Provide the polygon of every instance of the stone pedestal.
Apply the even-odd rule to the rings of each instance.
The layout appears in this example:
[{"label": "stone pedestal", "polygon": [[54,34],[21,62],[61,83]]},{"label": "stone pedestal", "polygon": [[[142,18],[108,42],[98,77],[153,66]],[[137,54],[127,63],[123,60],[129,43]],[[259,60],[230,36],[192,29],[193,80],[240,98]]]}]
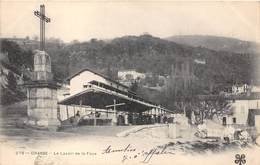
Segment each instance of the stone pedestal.
[{"label": "stone pedestal", "polygon": [[39,83],[35,83],[30,85],[27,90],[28,100],[28,105],[27,109],[28,121],[29,125],[33,126],[49,128],[53,129],[53,127],[58,127],[60,123],[57,116],[58,112],[57,111],[57,91],[55,88],[51,88],[51,84],[41,84],[41,87]]},{"label": "stone pedestal", "polygon": [[28,99],[27,110],[28,119],[27,124],[30,126],[40,128],[45,128],[51,130],[56,130],[60,125],[60,121],[58,120],[57,93],[57,89],[58,87],[55,82],[52,81],[51,64],[50,57],[46,52],[42,51],[35,51],[34,58],[34,71],[32,74],[32,81],[26,83],[27,89],[27,95]]}]

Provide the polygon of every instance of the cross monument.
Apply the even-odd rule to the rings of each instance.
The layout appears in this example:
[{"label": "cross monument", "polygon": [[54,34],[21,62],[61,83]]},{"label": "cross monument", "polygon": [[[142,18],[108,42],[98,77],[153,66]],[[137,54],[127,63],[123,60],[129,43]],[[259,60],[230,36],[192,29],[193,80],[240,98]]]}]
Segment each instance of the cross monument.
[{"label": "cross monument", "polygon": [[49,19],[46,15],[45,17],[45,5],[40,5],[40,11],[34,11],[34,15],[40,18],[40,50],[43,51],[45,50],[45,22],[48,23],[51,21],[50,18]]},{"label": "cross monument", "polygon": [[27,82],[26,81],[28,102],[27,107],[27,113],[28,119],[27,124],[34,127],[39,128],[46,128],[50,130],[56,130],[60,126],[60,122],[58,118],[57,91],[58,85],[53,80],[53,75],[51,69],[51,59],[49,55],[45,51],[45,22],[50,22],[50,18],[45,17],[45,9],[44,5],[40,5],[40,12],[35,10],[34,15],[40,18],[40,50],[34,50],[34,68],[32,74],[31,80]]}]

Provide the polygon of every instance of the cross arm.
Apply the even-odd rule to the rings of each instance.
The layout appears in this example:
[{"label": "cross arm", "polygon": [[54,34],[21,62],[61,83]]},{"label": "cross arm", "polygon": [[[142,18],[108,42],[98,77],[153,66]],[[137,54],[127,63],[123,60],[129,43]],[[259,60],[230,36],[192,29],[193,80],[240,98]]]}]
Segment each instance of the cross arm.
[{"label": "cross arm", "polygon": [[38,11],[34,11],[34,15],[40,18],[41,19],[43,19],[46,23],[47,21],[47,23],[51,21],[50,18],[47,17]]},{"label": "cross arm", "polygon": [[125,105],[125,103],[118,103],[120,104],[115,104],[104,106],[107,108],[117,106]]}]

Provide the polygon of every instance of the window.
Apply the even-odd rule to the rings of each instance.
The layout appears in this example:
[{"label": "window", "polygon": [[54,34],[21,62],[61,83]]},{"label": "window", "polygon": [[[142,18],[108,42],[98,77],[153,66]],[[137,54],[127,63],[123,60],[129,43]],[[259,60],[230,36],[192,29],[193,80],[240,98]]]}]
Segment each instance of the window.
[{"label": "window", "polygon": [[83,85],[84,88],[91,88],[91,85]]},{"label": "window", "polygon": [[236,125],[236,118],[235,117],[232,119],[234,125],[235,123]]},{"label": "window", "polygon": [[228,124],[226,122],[226,117],[223,117],[222,124],[224,125]]}]

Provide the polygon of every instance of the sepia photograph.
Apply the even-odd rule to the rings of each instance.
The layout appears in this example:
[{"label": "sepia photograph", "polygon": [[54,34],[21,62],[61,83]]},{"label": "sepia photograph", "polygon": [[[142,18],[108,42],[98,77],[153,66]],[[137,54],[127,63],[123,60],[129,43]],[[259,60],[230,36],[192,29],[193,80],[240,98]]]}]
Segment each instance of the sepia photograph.
[{"label": "sepia photograph", "polygon": [[260,1],[175,1],[143,0],[139,1],[113,0],[42,0],[38,1],[28,0],[0,0],[0,7],[0,154],[0,165],[138,165],[142,164],[161,165],[260,165],[260,12]]}]

